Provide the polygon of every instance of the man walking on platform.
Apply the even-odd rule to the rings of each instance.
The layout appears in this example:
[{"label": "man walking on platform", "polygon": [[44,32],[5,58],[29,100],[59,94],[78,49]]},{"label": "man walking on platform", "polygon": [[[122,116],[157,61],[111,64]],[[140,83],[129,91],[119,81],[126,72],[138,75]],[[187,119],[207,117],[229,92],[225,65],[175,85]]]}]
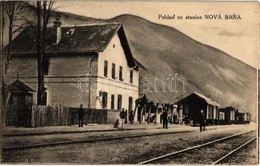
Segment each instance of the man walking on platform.
[{"label": "man walking on platform", "polygon": [[79,109],[78,110],[78,118],[79,122],[78,125],[79,127],[83,127],[83,121],[84,113],[84,109],[82,107],[84,106],[81,104]]}]

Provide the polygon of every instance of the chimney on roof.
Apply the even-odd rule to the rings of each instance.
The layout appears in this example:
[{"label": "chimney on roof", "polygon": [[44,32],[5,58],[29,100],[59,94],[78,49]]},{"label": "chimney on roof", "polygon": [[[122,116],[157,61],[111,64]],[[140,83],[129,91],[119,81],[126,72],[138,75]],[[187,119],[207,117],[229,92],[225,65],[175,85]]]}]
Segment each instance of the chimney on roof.
[{"label": "chimney on roof", "polygon": [[56,31],[56,44],[58,44],[61,40],[61,24],[60,20],[59,15],[56,15],[56,20],[54,22],[54,28]]}]

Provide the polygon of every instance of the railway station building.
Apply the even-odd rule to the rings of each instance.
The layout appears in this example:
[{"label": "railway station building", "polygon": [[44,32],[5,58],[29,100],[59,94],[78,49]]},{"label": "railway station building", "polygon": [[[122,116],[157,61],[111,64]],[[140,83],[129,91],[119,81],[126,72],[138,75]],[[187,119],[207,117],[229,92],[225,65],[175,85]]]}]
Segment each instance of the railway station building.
[{"label": "railway station building", "polygon": [[[69,107],[79,107],[81,103],[85,108],[98,109],[103,109],[120,110],[123,108],[130,110],[134,109],[135,100],[139,97],[139,72],[140,68],[146,69],[133,56],[127,37],[122,24],[118,22],[112,23],[99,23],[85,25],[61,26],[61,22],[55,22],[54,26],[47,29],[47,33],[45,41],[46,47],[44,62],[45,85],[46,99],[46,105],[51,105],[60,104]],[[19,74],[19,80],[31,88],[37,91],[37,67],[36,36],[31,28],[25,28],[13,41],[11,51],[11,60],[8,72],[8,80],[10,85],[15,80],[18,72]],[[33,103],[36,104],[36,98],[37,94],[33,95]]]}]

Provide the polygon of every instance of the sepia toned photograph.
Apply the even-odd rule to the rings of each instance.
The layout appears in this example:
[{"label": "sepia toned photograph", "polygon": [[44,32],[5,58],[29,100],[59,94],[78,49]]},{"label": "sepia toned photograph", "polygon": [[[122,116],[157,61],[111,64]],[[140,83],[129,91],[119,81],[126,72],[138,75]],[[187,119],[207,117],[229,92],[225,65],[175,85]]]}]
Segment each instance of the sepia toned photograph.
[{"label": "sepia toned photograph", "polygon": [[133,165],[137,164],[182,165],[259,165],[258,138],[258,117],[259,21],[259,2],[210,2],[106,1],[1,1],[0,5],[1,41],[1,91],[0,158],[1,164],[24,165],[32,164],[93,165],[113,165],[118,164]]}]

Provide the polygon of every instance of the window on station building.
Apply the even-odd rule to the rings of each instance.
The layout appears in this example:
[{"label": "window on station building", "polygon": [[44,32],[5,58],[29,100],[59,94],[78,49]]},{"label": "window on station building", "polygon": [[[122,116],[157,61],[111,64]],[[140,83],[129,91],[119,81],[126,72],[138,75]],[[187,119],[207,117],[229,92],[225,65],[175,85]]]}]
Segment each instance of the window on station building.
[{"label": "window on station building", "polygon": [[114,108],[114,104],[115,96],[113,95],[111,95],[111,107],[112,111]]},{"label": "window on station building", "polygon": [[122,81],[123,81],[123,67],[121,65],[119,68],[119,80]]},{"label": "window on station building", "polygon": [[130,83],[133,83],[133,71],[131,69],[130,74]]},{"label": "window on station building", "polygon": [[107,92],[102,92],[102,107],[103,109],[107,108]]},{"label": "window on station building", "polygon": [[115,73],[116,67],[114,63],[112,63],[112,79],[116,79]]},{"label": "window on station building", "polygon": [[104,76],[107,77],[108,75],[108,61],[104,61]]},{"label": "window on station building", "polygon": [[120,110],[122,109],[122,95],[119,94],[118,97],[117,105],[117,109]]}]

